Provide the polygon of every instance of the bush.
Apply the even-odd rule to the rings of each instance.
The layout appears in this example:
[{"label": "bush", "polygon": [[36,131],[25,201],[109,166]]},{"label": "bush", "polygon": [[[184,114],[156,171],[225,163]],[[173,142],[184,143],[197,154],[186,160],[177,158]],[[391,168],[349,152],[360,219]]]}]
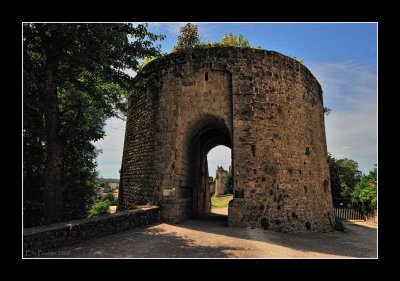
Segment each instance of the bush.
[{"label": "bush", "polygon": [[88,215],[88,217],[100,216],[101,215],[108,214],[109,212],[110,202],[107,200],[103,201],[100,201],[96,203],[93,204],[89,210]]}]

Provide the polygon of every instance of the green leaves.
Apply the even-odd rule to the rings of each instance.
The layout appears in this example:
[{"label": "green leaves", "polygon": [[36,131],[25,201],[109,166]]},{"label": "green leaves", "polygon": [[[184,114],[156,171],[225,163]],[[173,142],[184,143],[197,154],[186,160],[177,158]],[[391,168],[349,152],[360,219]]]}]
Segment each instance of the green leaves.
[{"label": "green leaves", "polygon": [[177,52],[196,47],[200,44],[200,40],[198,32],[198,26],[190,23],[188,23],[180,29],[180,35],[178,36],[178,40],[177,45],[173,48],[173,52]]},{"label": "green leaves", "polygon": [[241,34],[240,34],[237,36],[236,36],[231,33],[229,35],[225,34],[224,35],[224,36],[220,43],[221,46],[235,47],[239,47],[250,48],[250,44],[249,44],[248,40],[244,39],[243,35]]},{"label": "green leaves", "polygon": [[333,198],[350,198],[353,191],[356,185],[360,180],[362,176],[362,172],[358,170],[358,164],[356,161],[346,158],[340,159],[336,159],[329,154],[328,159],[330,171],[332,194]]},{"label": "green leaves", "polygon": [[198,31],[198,26],[189,23],[181,28],[180,33],[177,44],[173,49],[172,52],[177,52],[197,47],[201,48],[222,47],[237,47],[248,48],[261,49],[261,46],[251,46],[248,41],[241,33],[237,36],[232,34],[233,33],[228,34],[224,34],[223,38],[222,38],[221,42],[211,42],[210,40],[206,43],[200,39]]},{"label": "green leaves", "polygon": [[[141,59],[152,56],[156,57],[160,55],[160,46],[153,46],[153,41],[162,40],[165,36],[148,32],[146,24],[137,25],[120,23],[114,24],[107,23],[101,24],[81,23],[77,24],[49,23],[28,23],[23,25],[24,75],[24,191],[26,195],[24,201],[26,227],[41,223],[33,216],[40,217],[40,213],[36,215],[30,212],[31,206],[26,202],[33,202],[37,205],[43,204],[42,192],[46,159],[50,158],[52,152],[48,150],[46,125],[55,120],[45,120],[44,109],[52,104],[59,110],[56,122],[60,124],[58,132],[52,132],[58,137],[64,149],[63,158],[63,182],[65,189],[63,193],[64,219],[73,219],[87,216],[88,199],[92,196],[97,176],[95,160],[98,152],[92,143],[104,137],[103,127],[107,118],[112,117],[122,118],[126,114],[128,97],[133,91],[133,79],[122,71],[128,68],[137,70]],[[55,77],[56,91],[54,95],[57,99],[47,100],[43,94],[43,86],[47,77]],[[55,66],[50,72],[49,64]]]},{"label": "green leaves", "polygon": [[351,195],[353,202],[359,202],[363,204],[363,208],[368,211],[376,209],[377,205],[377,170],[375,167],[368,175],[364,175],[359,182],[355,187]]},{"label": "green leaves", "polygon": [[109,213],[110,202],[107,200],[103,200],[105,201],[100,201],[92,205],[88,213],[88,217],[92,217],[97,216],[104,215]]},{"label": "green leaves", "polygon": [[199,46],[203,48],[218,47],[240,47],[244,48],[261,49],[261,46],[252,46],[250,45],[248,40],[244,38],[244,37],[241,33],[237,36],[231,33],[228,35],[229,34],[224,34],[223,39],[219,42],[211,42],[209,39],[207,43],[203,43]]},{"label": "green leaves", "polygon": [[142,70],[147,64],[156,59],[156,57],[154,56],[146,56],[143,60],[139,67],[140,70]]}]

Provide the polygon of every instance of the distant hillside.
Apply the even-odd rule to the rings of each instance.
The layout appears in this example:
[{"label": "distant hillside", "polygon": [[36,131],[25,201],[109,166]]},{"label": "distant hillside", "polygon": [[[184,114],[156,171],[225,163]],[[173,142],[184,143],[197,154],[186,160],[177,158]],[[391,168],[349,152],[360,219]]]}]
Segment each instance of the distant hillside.
[{"label": "distant hillside", "polygon": [[113,182],[118,182],[118,184],[120,180],[119,179],[105,178],[98,178],[98,182],[100,183]]}]

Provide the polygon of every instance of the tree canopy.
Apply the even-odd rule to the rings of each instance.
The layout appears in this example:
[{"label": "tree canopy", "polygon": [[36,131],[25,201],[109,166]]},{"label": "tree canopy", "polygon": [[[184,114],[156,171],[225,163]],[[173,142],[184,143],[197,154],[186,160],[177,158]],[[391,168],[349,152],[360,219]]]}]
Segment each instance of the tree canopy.
[{"label": "tree canopy", "polygon": [[376,209],[377,205],[377,168],[374,168],[368,175],[364,175],[356,185],[351,195],[353,202],[358,202],[362,203],[362,205],[365,211],[369,212]]},{"label": "tree canopy", "polygon": [[334,199],[338,199],[351,198],[351,195],[356,185],[360,180],[362,176],[362,172],[358,170],[358,163],[355,161],[347,158],[339,159],[334,158],[330,153],[328,157],[330,172],[331,183],[332,195]]},{"label": "tree canopy", "polygon": [[221,41],[219,42],[214,42],[208,41],[207,45],[211,47],[215,47],[219,46],[226,47],[235,47],[250,48],[261,49],[261,47],[259,46],[252,46],[250,45],[248,40],[244,38],[245,37],[241,34],[237,35],[237,36],[232,33],[227,34],[225,33]]},{"label": "tree canopy", "polygon": [[198,26],[190,23],[184,25],[180,30],[180,34],[178,37],[177,45],[173,48],[172,52],[177,52],[197,47],[200,48],[223,47],[231,47],[254,48],[261,49],[261,46],[251,46],[248,40],[244,38],[242,34],[237,35],[237,36],[231,33],[229,34],[225,34],[220,42],[211,42],[210,40],[206,43],[201,41],[199,35]]},{"label": "tree canopy", "polygon": [[76,23],[68,24],[28,23],[23,26],[24,126],[23,130],[24,148],[24,226],[30,226],[86,216],[88,199],[92,195],[97,176],[95,159],[98,152],[92,143],[104,136],[103,127],[107,118],[114,117],[122,118],[127,111],[127,101],[132,85],[132,78],[125,74],[124,69],[137,70],[143,57],[160,56],[160,47],[153,46],[154,41],[164,37],[148,32],[146,24],[84,24]]},{"label": "tree canopy", "polygon": [[180,28],[180,36],[179,34],[177,44],[173,49],[174,52],[178,52],[186,49],[193,48],[199,45],[200,44],[200,40],[198,30],[198,26],[190,23],[187,23],[187,24]]}]

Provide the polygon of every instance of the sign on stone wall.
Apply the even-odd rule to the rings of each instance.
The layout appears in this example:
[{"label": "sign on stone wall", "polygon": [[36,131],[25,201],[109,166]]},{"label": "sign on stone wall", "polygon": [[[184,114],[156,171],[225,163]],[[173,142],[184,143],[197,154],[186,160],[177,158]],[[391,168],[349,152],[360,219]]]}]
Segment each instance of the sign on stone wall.
[{"label": "sign on stone wall", "polygon": [[163,191],[163,196],[167,197],[170,196],[175,196],[175,188],[165,188]]},{"label": "sign on stone wall", "polygon": [[243,188],[239,188],[237,189],[236,189],[234,193],[235,193],[234,196],[236,198],[244,198],[244,190]]}]

